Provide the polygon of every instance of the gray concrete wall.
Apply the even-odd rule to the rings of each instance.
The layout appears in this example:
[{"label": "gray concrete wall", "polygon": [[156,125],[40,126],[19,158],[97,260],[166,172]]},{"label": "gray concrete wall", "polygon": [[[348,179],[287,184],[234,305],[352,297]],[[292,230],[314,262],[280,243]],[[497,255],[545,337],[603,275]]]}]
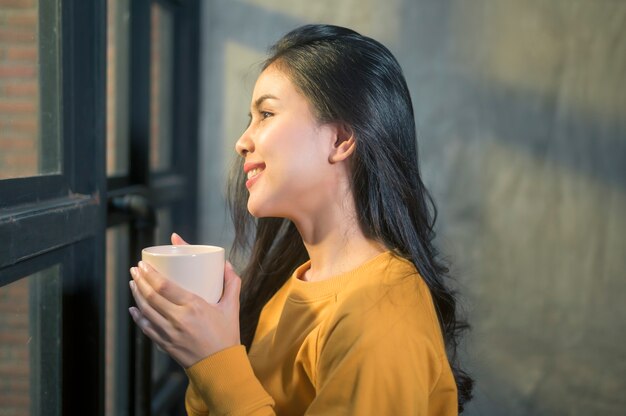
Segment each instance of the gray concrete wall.
[{"label": "gray concrete wall", "polygon": [[234,1],[207,1],[203,12],[204,72],[201,167],[202,233],[204,242],[229,245],[230,235],[223,199],[225,173],[232,159],[234,143],[244,129],[256,67],[269,45],[284,33],[302,23],[325,22],[347,26],[382,41],[394,52],[404,69],[413,96],[419,132],[422,172],[440,208],[438,243],[451,262],[474,329],[466,340],[466,359],[477,381],[476,398],[467,411],[468,415],[619,415],[626,406],[626,205],[626,86],[626,2],[614,0],[484,0],[292,1],[282,0]]}]

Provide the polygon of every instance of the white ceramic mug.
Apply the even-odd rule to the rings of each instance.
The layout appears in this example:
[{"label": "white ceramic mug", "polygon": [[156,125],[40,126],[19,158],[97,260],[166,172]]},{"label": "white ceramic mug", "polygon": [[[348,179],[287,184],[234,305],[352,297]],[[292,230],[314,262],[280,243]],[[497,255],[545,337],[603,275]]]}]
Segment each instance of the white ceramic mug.
[{"label": "white ceramic mug", "polygon": [[174,281],[182,287],[200,296],[210,303],[217,303],[222,297],[224,276],[224,249],[216,246],[200,245],[164,245],[145,248],[142,251],[142,260],[150,265],[165,277]]}]

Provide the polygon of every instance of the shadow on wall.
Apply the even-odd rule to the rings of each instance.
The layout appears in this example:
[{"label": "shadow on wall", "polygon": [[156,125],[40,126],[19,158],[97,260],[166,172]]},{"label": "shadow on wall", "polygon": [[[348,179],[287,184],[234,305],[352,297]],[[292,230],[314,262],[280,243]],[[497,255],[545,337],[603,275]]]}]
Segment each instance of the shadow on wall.
[{"label": "shadow on wall", "polygon": [[623,349],[626,309],[620,298],[626,289],[626,237],[626,128],[626,90],[620,87],[626,68],[626,5],[613,2],[457,2],[421,2],[412,8],[406,1],[406,13],[400,18],[405,31],[400,41],[400,54],[414,98],[420,131],[422,169],[441,209],[439,232],[443,252],[452,255],[455,273],[469,298],[473,331],[468,340],[468,357],[477,380],[476,399],[469,407],[468,414],[497,415],[621,414],[625,402],[622,396],[626,358]]},{"label": "shadow on wall", "polygon": [[626,342],[626,306],[621,299],[626,290],[626,93],[622,85],[626,67],[626,3],[607,0],[593,2],[502,1],[428,1],[394,0],[383,6],[351,0],[326,8],[289,3],[284,9],[299,7],[297,17],[281,11],[281,1],[271,2],[272,11],[259,2],[219,0],[205,10],[206,74],[203,127],[205,168],[203,174],[203,235],[213,243],[229,246],[230,236],[221,194],[234,141],[245,125],[254,72],[252,65],[262,59],[268,46],[285,32],[303,23],[321,21],[354,27],[365,34],[384,33],[387,27],[394,28],[387,44],[403,66],[414,101],[419,130],[422,172],[440,207],[439,244],[452,259],[454,271],[467,298],[473,330],[467,340],[467,360],[477,381],[476,398],[466,413],[470,415],[510,415],[621,414],[626,401],[621,393],[626,387],[626,354],[621,346]]}]

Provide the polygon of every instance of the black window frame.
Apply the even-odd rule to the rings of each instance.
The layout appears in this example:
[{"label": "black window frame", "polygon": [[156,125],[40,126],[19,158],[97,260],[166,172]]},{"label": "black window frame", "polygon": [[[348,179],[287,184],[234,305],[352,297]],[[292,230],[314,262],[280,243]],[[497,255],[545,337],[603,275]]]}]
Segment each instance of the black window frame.
[{"label": "black window frame", "polygon": [[[32,407],[44,415],[55,411],[59,414],[103,414],[103,352],[104,306],[102,293],[104,289],[104,233],[106,217],[104,198],[106,187],[104,156],[105,72],[104,1],[65,0],[52,2],[40,2],[39,18],[45,25],[46,9],[58,7],[59,19],[59,60],[61,105],[62,111],[58,111],[61,155],[59,174],[0,180],[0,239],[3,243],[0,247],[0,285],[5,285],[36,273],[56,264],[60,264],[62,333],[60,342],[61,366],[58,380],[41,380],[44,385],[60,385],[60,403]],[[40,85],[42,106],[58,103],[55,98],[47,96]],[[40,54],[40,66],[45,67],[45,54]],[[48,125],[42,120],[42,134],[48,134],[43,128]]]},{"label": "black window frame", "polygon": [[[137,224],[137,217],[111,209],[111,200],[117,196],[133,194],[144,196],[154,209],[171,207],[173,227],[190,241],[197,240],[198,109],[200,0],[153,0],[167,5],[174,14],[174,58],[173,133],[177,140],[172,153],[172,170],[156,173],[150,172],[148,154],[149,130],[150,0],[131,0],[131,72],[129,175],[107,178],[106,167],[106,0],[58,0],[51,2],[40,0],[40,18],[45,19],[44,7],[57,7],[59,15],[60,90],[59,133],[61,161],[60,173],[0,180],[0,287],[60,264],[62,334],[60,342],[61,366],[56,379],[40,372],[45,385],[58,385],[60,390],[59,402],[44,403],[34,411],[43,414],[104,414],[105,388],[105,241],[107,228],[119,224]],[[129,415],[152,414],[181,401],[180,392],[187,384],[179,368],[170,381],[159,384],[147,404],[130,406],[124,413]],[[140,247],[150,242],[151,230],[131,236],[129,259],[136,262]],[[58,104],[54,97],[41,96],[41,106]],[[132,386],[126,385],[126,394],[133,397]],[[138,368],[134,359],[128,361],[129,367]],[[44,135],[47,125],[42,120],[41,127]],[[36,296],[52,296],[43,292]]]},{"label": "black window frame", "polygon": [[[140,260],[141,248],[155,244],[156,211],[169,208],[172,228],[192,242],[197,241],[198,131],[199,73],[200,0],[132,0],[130,4],[130,54],[128,58],[130,74],[129,119],[129,164],[127,174],[107,177],[107,192],[108,202],[107,227],[130,224],[129,251],[130,266]],[[117,350],[124,351],[128,355],[117,358],[131,365],[127,369],[128,378],[117,383],[115,395],[121,404],[127,406],[130,415],[160,414],[164,411],[184,413],[184,393],[187,381],[181,368],[170,359],[169,371],[159,379],[152,381],[152,346],[138,330],[128,315],[119,317],[116,326],[124,331],[118,338]],[[174,26],[172,89],[171,164],[169,170],[151,171],[150,156],[151,32],[151,4],[158,4],[172,14]],[[129,196],[139,196],[147,212],[140,213],[117,209],[115,201]],[[120,279],[128,279],[128,268],[119,267]]]}]

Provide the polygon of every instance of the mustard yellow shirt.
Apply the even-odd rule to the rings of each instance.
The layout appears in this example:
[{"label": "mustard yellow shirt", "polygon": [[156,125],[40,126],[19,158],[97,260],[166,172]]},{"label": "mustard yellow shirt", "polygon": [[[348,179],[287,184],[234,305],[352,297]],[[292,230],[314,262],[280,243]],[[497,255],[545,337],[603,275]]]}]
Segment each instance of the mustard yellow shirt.
[{"label": "mustard yellow shirt", "polygon": [[350,272],[320,282],[306,282],[301,279],[311,262],[303,264],[265,306],[261,314],[253,343],[247,356],[243,346],[232,347],[204,359],[186,370],[190,381],[186,397],[186,408],[190,415],[457,415],[457,395],[456,386],[445,352],[443,340],[429,290],[411,263],[387,252],[377,256]]}]

